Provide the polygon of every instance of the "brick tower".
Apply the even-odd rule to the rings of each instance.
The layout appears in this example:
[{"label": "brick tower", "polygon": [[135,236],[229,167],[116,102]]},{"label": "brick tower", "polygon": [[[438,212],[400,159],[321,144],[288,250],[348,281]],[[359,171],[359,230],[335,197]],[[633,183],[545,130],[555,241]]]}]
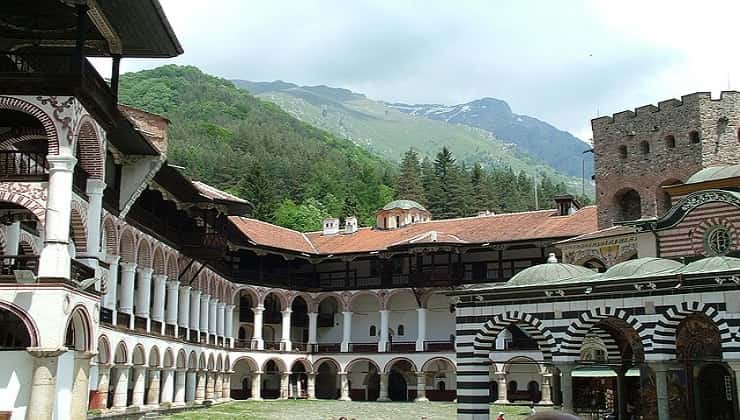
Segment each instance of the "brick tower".
[{"label": "brick tower", "polygon": [[699,170],[709,166],[740,163],[740,91],[722,92],[720,99],[712,99],[709,92],[701,92],[683,96],[680,100],[672,99],[660,102],[658,106],[648,105],[592,120],[595,164],[596,198],[599,228],[609,227],[615,222],[659,215],[670,208],[670,199],[660,187],[682,182]]}]

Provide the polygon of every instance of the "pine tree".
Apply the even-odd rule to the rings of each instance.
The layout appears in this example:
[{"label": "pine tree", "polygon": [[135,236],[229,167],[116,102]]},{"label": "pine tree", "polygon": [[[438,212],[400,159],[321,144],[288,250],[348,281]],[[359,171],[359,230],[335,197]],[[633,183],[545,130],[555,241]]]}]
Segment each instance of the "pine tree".
[{"label": "pine tree", "polygon": [[426,201],[422,179],[422,175],[421,166],[417,152],[411,148],[404,154],[401,164],[399,177],[396,184],[397,198],[413,200],[423,204]]},{"label": "pine tree", "polygon": [[476,212],[484,210],[491,210],[491,196],[486,174],[479,163],[475,163],[471,170],[470,177],[470,181],[472,189],[472,193],[471,202],[472,210]]},{"label": "pine tree", "polygon": [[472,207],[473,189],[471,181],[471,176],[464,163],[458,167],[454,167],[451,171],[450,208],[450,213],[455,217],[463,217],[472,215],[473,211]]},{"label": "pine tree", "polygon": [[456,210],[452,208],[451,203],[452,194],[456,166],[456,161],[449,150],[444,147],[437,155],[433,165],[433,175],[431,179],[427,179],[428,184],[427,197],[429,205],[429,210],[436,219],[445,219],[453,217],[457,214]]}]

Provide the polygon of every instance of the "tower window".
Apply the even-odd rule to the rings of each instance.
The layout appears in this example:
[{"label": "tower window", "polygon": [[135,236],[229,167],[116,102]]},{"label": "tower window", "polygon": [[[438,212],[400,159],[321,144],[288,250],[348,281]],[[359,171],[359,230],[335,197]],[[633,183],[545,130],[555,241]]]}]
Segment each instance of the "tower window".
[{"label": "tower window", "polygon": [[670,149],[675,148],[676,145],[676,141],[674,136],[673,135],[669,135],[665,137],[665,142],[666,148]]},{"label": "tower window", "polygon": [[650,144],[646,141],[644,141],[640,143],[640,150],[642,154],[646,154],[650,153]]},{"label": "tower window", "polygon": [[626,158],[627,156],[627,146],[623,145],[619,146],[619,154],[621,158]]},{"label": "tower window", "polygon": [[404,324],[403,326],[402,324],[398,326],[397,331],[399,336],[403,336],[405,335],[405,331]]},{"label": "tower window", "polygon": [[377,332],[376,327],[377,326],[371,325],[369,329],[369,336],[376,336]]},{"label": "tower window", "polygon": [[694,144],[696,144],[700,142],[700,138],[699,134],[696,130],[692,130],[689,134],[689,138],[691,143]]}]

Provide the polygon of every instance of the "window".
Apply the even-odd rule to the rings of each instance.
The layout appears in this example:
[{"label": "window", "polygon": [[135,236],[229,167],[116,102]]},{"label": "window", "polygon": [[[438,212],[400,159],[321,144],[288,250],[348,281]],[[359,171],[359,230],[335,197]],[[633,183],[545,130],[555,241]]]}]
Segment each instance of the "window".
[{"label": "window", "polygon": [[446,386],[444,381],[439,381],[437,385],[437,390],[440,391],[444,391],[446,390]]},{"label": "window", "polygon": [[667,149],[670,149],[675,148],[676,144],[675,138],[673,135],[669,135],[665,137],[665,144]]},{"label": "window", "polygon": [[650,144],[646,141],[642,141],[640,144],[640,150],[642,154],[646,154],[650,153]]},{"label": "window", "polygon": [[621,158],[626,158],[627,156],[627,148],[625,145],[621,145],[620,147],[619,145],[619,154]]},{"label": "window", "polygon": [[400,324],[397,329],[398,335],[399,336],[404,336],[405,332],[405,329],[403,324]]},{"label": "window", "polygon": [[377,331],[376,326],[372,325],[371,325],[369,329],[369,336],[373,337],[377,335]]},{"label": "window", "polygon": [[689,133],[689,137],[690,141],[692,144],[696,144],[700,142],[700,138],[699,133],[695,130],[694,130]]}]

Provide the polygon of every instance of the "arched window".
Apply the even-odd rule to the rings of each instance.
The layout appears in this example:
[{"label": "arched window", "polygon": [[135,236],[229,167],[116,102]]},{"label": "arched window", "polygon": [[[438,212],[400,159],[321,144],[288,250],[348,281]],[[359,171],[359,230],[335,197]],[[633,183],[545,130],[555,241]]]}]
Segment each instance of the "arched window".
[{"label": "arched window", "polygon": [[640,144],[640,150],[642,154],[646,154],[650,153],[650,144],[646,141],[642,141]]},{"label": "arched window", "polygon": [[515,392],[517,390],[517,386],[518,386],[517,382],[512,380],[508,383],[507,390],[511,392]]},{"label": "arched window", "polygon": [[675,148],[676,144],[676,141],[674,136],[672,135],[667,135],[664,140],[665,140],[665,144],[667,149],[670,149]]},{"label": "arched window", "polygon": [[405,332],[405,330],[404,325],[400,324],[397,329],[398,335],[399,336],[404,336]]},{"label": "arched window", "polygon": [[440,391],[445,391],[446,389],[446,385],[444,381],[439,381],[437,385],[437,390]]},{"label": "arched window", "polygon": [[627,146],[623,145],[619,146],[619,154],[621,158],[626,158],[627,156]]},{"label": "arched window", "polygon": [[638,219],[642,216],[641,202],[641,198],[639,193],[633,189],[626,189],[622,190],[615,195],[614,203],[617,210],[616,221],[625,221]]},{"label": "arched window", "polygon": [[700,141],[700,137],[698,131],[694,130],[691,130],[689,134],[690,143],[695,144],[699,143]]},{"label": "arched window", "polygon": [[369,329],[369,336],[376,336],[377,332],[376,326],[375,325],[371,325]]},{"label": "arched window", "polygon": [[239,340],[244,340],[246,337],[246,335],[244,327],[240,327],[239,329],[238,336]]}]

